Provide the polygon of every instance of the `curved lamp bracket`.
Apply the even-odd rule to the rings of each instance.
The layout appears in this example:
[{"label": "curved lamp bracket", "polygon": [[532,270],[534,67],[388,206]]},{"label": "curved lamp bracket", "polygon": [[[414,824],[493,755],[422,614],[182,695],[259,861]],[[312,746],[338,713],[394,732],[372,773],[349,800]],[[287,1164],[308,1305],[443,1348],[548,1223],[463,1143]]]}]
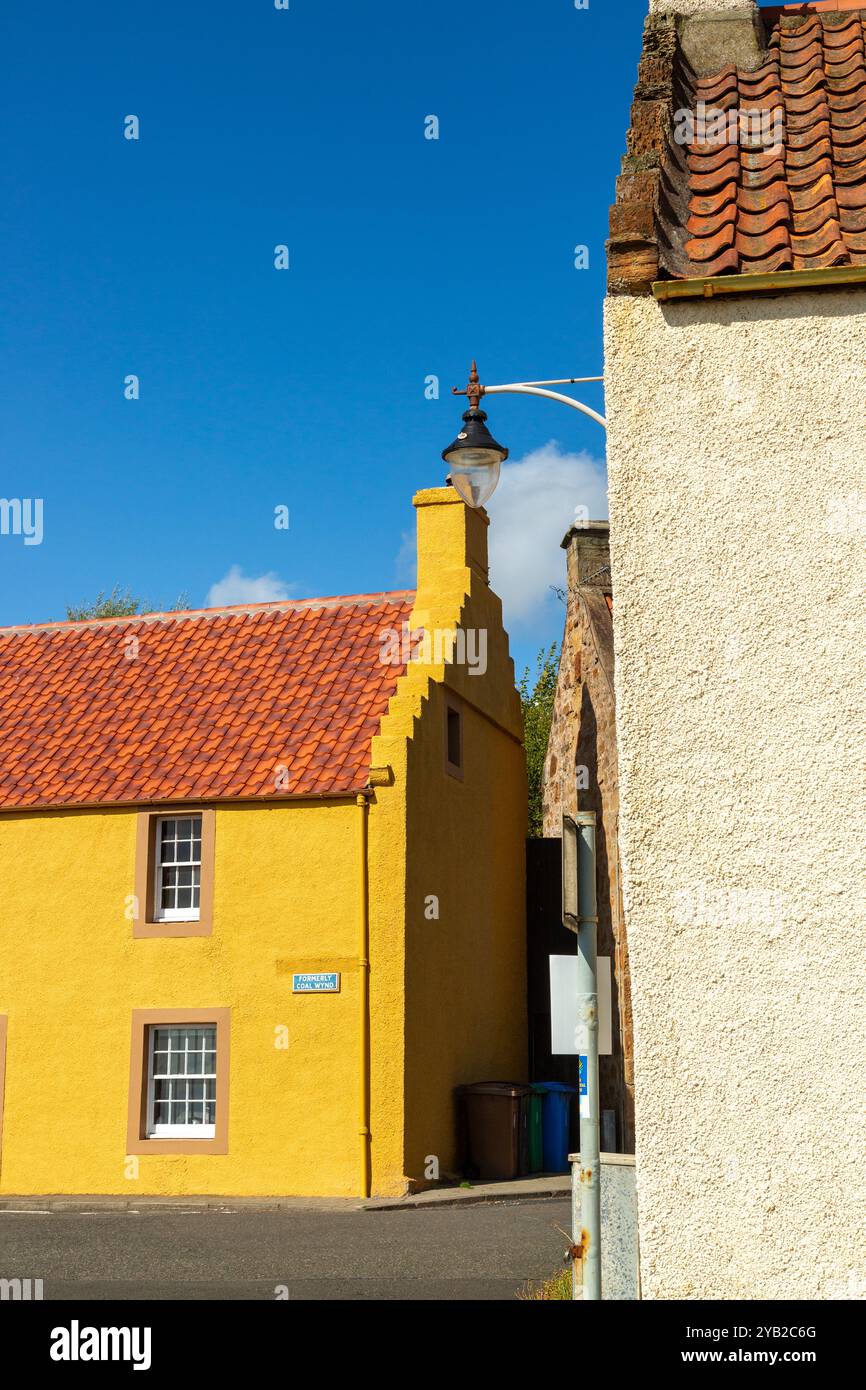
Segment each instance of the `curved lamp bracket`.
[{"label": "curved lamp bracket", "polygon": [[480,401],[484,395],[509,393],[533,395],[561,402],[579,411],[600,424],[603,428],[607,428],[607,421],[605,417],[582,403],[564,394],[546,389],[552,386],[579,384],[587,382],[599,382],[605,379],[600,376],[562,379],[504,384],[493,386],[485,386],[480,381],[475,360],[473,359],[467,388],[452,388],[452,395],[465,395],[468,399],[470,410],[478,411]]},{"label": "curved lamp bracket", "polygon": [[607,429],[607,421],[605,417],[582,403],[562,393],[554,392],[539,386],[525,383],[514,383],[495,386],[484,386],[484,395],[507,393],[527,394],[542,397],[561,402],[579,411],[594,420],[603,427]]}]

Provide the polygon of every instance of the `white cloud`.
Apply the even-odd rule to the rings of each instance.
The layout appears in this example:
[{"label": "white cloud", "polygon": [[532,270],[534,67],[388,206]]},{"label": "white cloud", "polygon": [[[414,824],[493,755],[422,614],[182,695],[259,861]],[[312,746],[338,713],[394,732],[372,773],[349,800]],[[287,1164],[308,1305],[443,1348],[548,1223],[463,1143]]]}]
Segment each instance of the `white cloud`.
[{"label": "white cloud", "polygon": [[401,536],[401,545],[396,558],[395,567],[398,580],[405,583],[410,587],[415,586],[417,582],[417,533],[404,531]]},{"label": "white cloud", "polygon": [[239,565],[232,565],[228,572],[218,581],[212,585],[208,593],[206,607],[216,607],[286,600],[297,586],[287,584],[272,572],[256,577],[244,575]]},{"label": "white cloud", "polygon": [[559,543],[575,520],[576,508],[587,508],[589,520],[605,519],[608,514],[605,464],[588,453],[563,453],[555,440],[521,458],[503,465],[501,481],[486,507],[491,519],[489,541],[491,585],[502,600],[506,627],[525,626],[537,620],[550,597],[550,585],[564,586],[564,554]]}]

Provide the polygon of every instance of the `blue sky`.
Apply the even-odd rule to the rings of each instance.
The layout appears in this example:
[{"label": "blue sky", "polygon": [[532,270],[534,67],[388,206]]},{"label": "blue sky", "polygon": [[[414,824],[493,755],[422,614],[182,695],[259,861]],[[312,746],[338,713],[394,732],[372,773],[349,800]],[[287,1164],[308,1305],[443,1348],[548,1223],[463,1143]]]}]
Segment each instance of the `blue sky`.
[{"label": "blue sky", "polygon": [[[411,583],[412,493],[444,480],[440,451],[455,435],[461,406],[448,396],[475,354],[487,382],[600,373],[607,212],[623,147],[647,0],[593,0],[579,11],[572,0],[437,2],[291,0],[288,12],[268,0],[69,4],[50,1],[5,10],[2,181],[2,496],[44,499],[43,544],[0,535],[0,624],[46,620],[118,583],[162,607],[183,591],[199,607],[228,575],[258,580],[248,592],[311,595],[402,587]],[[557,541],[575,505],[603,508],[600,427],[554,403],[512,397],[489,400],[490,425],[513,456],[493,503],[494,583],[503,593],[518,664],[560,633],[563,609],[545,589],[563,570]],[[290,269],[274,269],[275,245],[289,246]],[[574,246],[589,247],[589,270],[574,269]],[[127,115],[139,116],[140,139],[123,138]],[[141,399],[124,399],[124,379],[135,373]],[[425,399],[425,378],[440,378],[440,400]],[[279,504],[291,511],[288,531],[272,524]],[[439,118],[439,140],[423,138],[429,115]],[[219,598],[246,595],[230,581],[215,590]],[[601,409],[601,387],[589,386],[583,399]]]}]

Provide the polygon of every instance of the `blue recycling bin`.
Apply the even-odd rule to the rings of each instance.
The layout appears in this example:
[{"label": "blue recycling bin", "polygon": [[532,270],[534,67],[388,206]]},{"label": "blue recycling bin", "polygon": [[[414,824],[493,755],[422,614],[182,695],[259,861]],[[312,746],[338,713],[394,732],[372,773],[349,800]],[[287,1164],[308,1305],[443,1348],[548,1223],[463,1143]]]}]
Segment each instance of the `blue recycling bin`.
[{"label": "blue recycling bin", "polygon": [[542,1104],[542,1143],[544,1172],[569,1172],[568,1160],[571,1098],[577,1094],[577,1088],[563,1083],[553,1081],[537,1083],[544,1089]]}]

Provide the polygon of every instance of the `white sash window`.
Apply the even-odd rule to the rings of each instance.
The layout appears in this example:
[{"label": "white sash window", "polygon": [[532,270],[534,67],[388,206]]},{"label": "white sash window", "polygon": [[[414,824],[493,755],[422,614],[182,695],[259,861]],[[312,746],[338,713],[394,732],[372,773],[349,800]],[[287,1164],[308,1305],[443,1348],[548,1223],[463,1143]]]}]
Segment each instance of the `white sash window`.
[{"label": "white sash window", "polygon": [[199,919],[200,907],[202,819],[200,814],[187,817],[160,817],[156,825],[154,914],[156,921],[190,921]]},{"label": "white sash window", "polygon": [[172,1027],[152,1026],[149,1031],[148,1073],[147,1137],[160,1139],[183,1138],[212,1138],[215,1132],[216,1112],[216,1025]]}]

